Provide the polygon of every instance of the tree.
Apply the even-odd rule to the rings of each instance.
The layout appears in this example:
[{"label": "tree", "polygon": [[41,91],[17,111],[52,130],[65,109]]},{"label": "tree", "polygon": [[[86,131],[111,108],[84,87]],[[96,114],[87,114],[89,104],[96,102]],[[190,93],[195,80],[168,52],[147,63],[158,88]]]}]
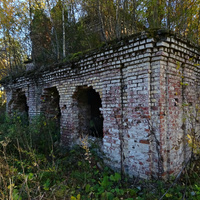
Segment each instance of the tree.
[{"label": "tree", "polygon": [[2,75],[6,75],[10,74],[15,73],[22,70],[23,66],[22,61],[24,56],[24,52],[19,41],[20,39],[20,30],[18,24],[20,24],[20,18],[19,14],[20,10],[19,6],[19,2],[14,2],[11,0],[3,0],[1,4],[0,5],[0,28],[2,37],[0,41],[1,53],[0,60],[1,58],[1,64],[0,68],[1,72]]},{"label": "tree", "polygon": [[1,54],[1,65],[5,65],[3,69],[13,73],[21,68],[26,53],[28,57],[33,59],[39,67],[50,62],[59,62],[74,53],[88,49],[96,48],[102,43],[106,43],[116,38],[120,39],[136,32],[145,30],[149,28],[166,28],[175,31],[193,41],[199,42],[200,22],[200,0],[108,0],[29,0],[28,3],[20,0],[2,0],[0,4],[0,43],[2,51]]},{"label": "tree", "polygon": [[45,62],[46,64],[50,63],[51,53],[51,24],[49,18],[45,15],[43,10],[41,9],[40,11],[39,9],[34,11],[34,17],[31,24],[31,34],[32,48],[32,52],[33,60],[35,61],[36,65],[40,66],[44,64]]}]

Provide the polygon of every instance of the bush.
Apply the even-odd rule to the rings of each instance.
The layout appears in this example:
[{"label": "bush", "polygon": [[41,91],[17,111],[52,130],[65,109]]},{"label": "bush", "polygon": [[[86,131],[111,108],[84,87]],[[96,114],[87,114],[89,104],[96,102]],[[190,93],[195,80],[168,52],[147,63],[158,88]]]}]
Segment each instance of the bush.
[{"label": "bush", "polygon": [[20,115],[16,113],[12,115],[14,116],[4,116],[4,122],[2,118],[1,120],[0,129],[1,131],[0,140],[5,140],[6,137],[10,142],[7,148],[13,153],[19,145],[22,149],[29,151],[33,149],[37,152],[45,155],[48,156],[51,154],[54,149],[54,144],[60,140],[59,129],[56,123],[53,119],[48,119],[41,115],[37,116],[36,117],[32,119],[30,123],[28,123],[28,119],[26,115]]}]

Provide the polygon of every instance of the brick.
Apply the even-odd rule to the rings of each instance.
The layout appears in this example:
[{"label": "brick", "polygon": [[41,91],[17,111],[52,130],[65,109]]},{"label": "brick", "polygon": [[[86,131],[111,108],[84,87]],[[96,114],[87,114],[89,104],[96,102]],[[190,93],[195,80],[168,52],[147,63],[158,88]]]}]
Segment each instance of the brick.
[{"label": "brick", "polygon": [[[159,142],[159,147],[162,158],[163,156],[162,166],[164,170],[163,177],[169,175],[176,175],[184,162],[183,153],[184,148],[179,135],[183,134],[183,124],[182,123],[183,113],[180,106],[175,106],[174,103],[178,98],[178,103],[182,105],[183,93],[191,107],[200,103],[197,98],[200,92],[199,87],[200,84],[198,79],[200,71],[200,66],[195,65],[200,62],[199,56],[200,52],[195,48],[173,35],[165,37],[147,38],[147,34],[143,33],[141,35],[127,41],[125,46],[123,40],[114,46],[89,55],[74,63],[73,68],[71,64],[64,65],[50,72],[46,71],[37,77],[37,85],[34,77],[23,76],[18,78],[12,82],[4,84],[7,98],[7,112],[11,114],[15,110],[28,113],[30,118],[43,112],[47,112],[51,115],[57,115],[59,108],[61,113],[60,125],[62,144],[70,147],[75,144],[80,144],[77,139],[80,134],[90,134],[90,138],[95,141],[100,139],[101,149],[106,155],[104,160],[107,164],[115,169],[120,167],[120,145],[122,144],[124,148],[124,167],[129,175],[138,174],[140,177],[147,178],[152,175],[156,176],[160,172],[157,165],[158,157],[156,137]],[[91,120],[95,120],[97,116],[97,121],[101,121],[101,130],[103,135],[100,137],[93,137],[90,131]],[[185,63],[184,72],[184,82],[189,83],[185,90],[180,84],[181,77],[177,69],[177,62]],[[151,134],[152,128],[148,123],[152,124],[155,136]],[[188,60],[196,55],[195,60],[190,61]],[[177,143],[180,149],[173,148]],[[189,157],[189,150],[187,150],[186,157]],[[53,105],[47,110],[48,104]],[[27,66],[27,71],[33,67]],[[124,139],[119,141],[120,136]],[[168,157],[168,161],[164,158]]]},{"label": "brick", "polygon": [[140,140],[139,143],[145,144],[149,144],[149,141],[147,140]]}]

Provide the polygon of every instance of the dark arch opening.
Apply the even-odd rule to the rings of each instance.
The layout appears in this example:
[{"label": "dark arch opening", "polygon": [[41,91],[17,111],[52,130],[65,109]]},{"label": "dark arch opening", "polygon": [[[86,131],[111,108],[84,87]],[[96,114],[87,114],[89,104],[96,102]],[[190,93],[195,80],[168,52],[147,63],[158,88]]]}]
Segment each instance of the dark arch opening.
[{"label": "dark arch opening", "polygon": [[60,120],[61,114],[59,103],[60,98],[59,93],[56,87],[52,87],[50,88],[44,89],[43,94],[41,97],[41,108],[40,110],[42,114],[46,117],[51,119],[55,119],[57,121],[58,125],[60,124]]},{"label": "dark arch opening", "polygon": [[80,134],[86,134],[99,138],[103,138],[103,117],[101,113],[100,109],[102,106],[101,99],[99,93],[95,91],[92,87],[82,86],[84,87],[78,87],[77,93],[76,93],[75,97],[77,101],[78,117],[78,129]]},{"label": "dark arch opening", "polygon": [[29,108],[27,104],[27,99],[25,93],[25,92],[20,89],[18,89],[14,94],[11,103],[10,103],[12,108],[11,109],[15,112],[16,112],[21,115],[23,115],[27,117],[28,117],[28,114]]},{"label": "dark arch opening", "polygon": [[23,124],[28,124],[29,122],[28,118],[29,116],[29,108],[27,104],[27,99],[25,93],[26,92],[21,90],[23,89],[18,89],[15,91],[13,91],[12,98],[8,104],[8,114],[9,112],[10,116],[14,116],[12,115],[15,114],[21,118]]}]

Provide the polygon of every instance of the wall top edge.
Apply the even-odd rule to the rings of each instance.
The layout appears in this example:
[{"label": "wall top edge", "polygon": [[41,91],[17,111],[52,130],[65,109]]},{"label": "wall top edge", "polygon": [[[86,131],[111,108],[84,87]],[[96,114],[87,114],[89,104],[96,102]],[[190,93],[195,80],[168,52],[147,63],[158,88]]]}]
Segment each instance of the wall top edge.
[{"label": "wall top edge", "polygon": [[[147,45],[143,48],[151,48],[160,46],[169,47],[168,43],[169,44],[174,44],[178,46],[180,45],[185,47],[192,52],[200,55],[200,46],[181,36],[181,35],[169,30],[163,29],[153,29],[144,31],[133,34],[133,35],[118,39],[112,41],[102,45],[100,48],[91,50],[87,52],[83,52],[82,54],[78,54],[75,58],[69,61],[60,63],[55,63],[49,66],[42,68],[38,70],[37,65],[36,67],[21,74],[15,77],[7,77],[1,80],[0,79],[0,84],[6,86],[6,84],[14,84],[20,80],[26,80],[34,78],[34,76],[42,76],[42,74],[46,73],[50,74],[52,72],[59,71],[57,70],[65,72],[67,68],[68,69],[74,68],[74,66],[83,62],[92,60],[92,58],[105,57],[105,58],[112,54],[115,54],[116,52],[125,51],[130,47],[135,48],[151,43],[155,44],[157,45],[147,47]],[[27,64],[30,65],[30,63]]]}]

